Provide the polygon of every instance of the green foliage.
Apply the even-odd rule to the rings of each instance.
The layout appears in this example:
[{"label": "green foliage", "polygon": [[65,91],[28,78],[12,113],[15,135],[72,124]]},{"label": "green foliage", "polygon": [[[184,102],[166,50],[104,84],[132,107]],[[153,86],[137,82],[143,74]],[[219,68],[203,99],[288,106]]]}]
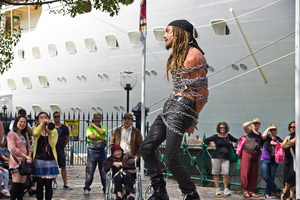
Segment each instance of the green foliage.
[{"label": "green foliage", "polygon": [[[0,26],[0,75],[1,75],[10,68],[11,68],[12,64],[12,60],[14,59],[13,47],[19,42],[21,36],[20,33],[20,29],[18,32],[16,29],[14,34],[9,33],[11,32],[6,31],[4,26]],[[3,19],[4,17],[4,14],[0,14],[0,23]],[[1,6],[0,4],[0,8],[1,10]]]},{"label": "green foliage", "polygon": [[66,15],[71,15],[69,16],[74,17],[78,14],[80,14],[91,11],[91,10],[93,6],[96,10],[100,10],[100,11],[109,13],[110,17],[118,14],[120,9],[120,4],[127,5],[131,4],[135,0],[92,0],[92,2],[89,0],[64,0],[59,2],[62,4],[62,8],[60,9],[49,11],[52,13]]},{"label": "green foliage", "polygon": [[[79,14],[85,13],[91,11],[92,7],[103,12],[107,12],[111,16],[118,15],[120,8],[120,4],[127,5],[132,4],[134,0],[92,0],[92,2],[89,0],[61,0],[62,8],[60,9],[49,11],[52,13],[57,14],[70,15],[72,18]],[[12,34],[6,30],[5,31],[5,26],[2,26],[4,18],[4,14],[0,13],[0,76],[12,66],[12,61],[14,58],[13,47],[19,42],[21,35],[20,30],[14,30],[14,33]],[[30,5],[34,5],[36,7],[40,6],[43,4],[47,4],[47,0],[37,0],[27,1],[21,5],[26,5],[27,2],[29,6]],[[0,11],[3,5],[0,0]]]}]

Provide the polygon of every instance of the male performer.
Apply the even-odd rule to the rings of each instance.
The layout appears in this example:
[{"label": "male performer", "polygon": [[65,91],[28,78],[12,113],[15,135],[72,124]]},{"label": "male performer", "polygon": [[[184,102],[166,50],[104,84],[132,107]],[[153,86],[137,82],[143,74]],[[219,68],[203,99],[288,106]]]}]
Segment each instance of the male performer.
[{"label": "male performer", "polygon": [[141,147],[141,154],[147,165],[151,180],[152,187],[154,188],[154,193],[148,200],[169,200],[166,187],[159,161],[155,155],[155,151],[164,140],[166,140],[165,153],[165,161],[167,166],[177,181],[182,192],[185,196],[185,200],[199,200],[200,198],[187,170],[184,165],[180,162],[179,157],[181,144],[184,133],[192,134],[196,128],[198,116],[207,101],[208,94],[206,73],[208,66],[201,50],[193,36],[193,25],[185,20],[174,20],[166,28],[164,36],[167,50],[172,48],[172,52],[168,59],[166,70],[166,76],[169,80],[169,72],[171,73],[174,85],[173,91],[169,98],[164,105],[162,113],[158,116],[153,124],[147,137]]}]

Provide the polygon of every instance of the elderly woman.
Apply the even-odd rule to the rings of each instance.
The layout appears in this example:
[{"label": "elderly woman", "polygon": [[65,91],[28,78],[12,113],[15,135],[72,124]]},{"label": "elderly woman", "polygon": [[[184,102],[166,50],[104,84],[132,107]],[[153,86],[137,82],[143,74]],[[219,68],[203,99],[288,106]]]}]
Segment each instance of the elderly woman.
[{"label": "elderly woman", "polygon": [[43,190],[45,186],[45,199],[48,200],[52,199],[53,193],[52,186],[52,182],[55,177],[59,174],[57,159],[56,145],[58,138],[58,134],[52,123],[53,127],[50,126],[51,122],[47,113],[46,112],[42,112],[38,114],[36,119],[37,123],[37,127],[35,127],[33,131],[34,135],[34,151],[33,155],[34,161],[34,171],[32,175],[36,177],[37,183],[36,194],[37,200],[43,200]]},{"label": "elderly woman", "polygon": [[232,194],[228,188],[229,172],[230,161],[229,160],[229,155],[231,142],[237,142],[238,139],[234,137],[230,134],[228,133],[230,129],[227,123],[225,122],[219,122],[216,127],[216,130],[218,134],[214,134],[213,136],[209,137],[204,140],[204,143],[208,145],[212,142],[214,142],[215,146],[215,150],[213,151],[211,160],[212,166],[212,173],[214,178],[214,182],[216,189],[216,195],[221,195],[219,184],[219,176],[221,170],[224,176],[223,180],[224,184],[224,195],[228,196]]},{"label": "elderly woman", "polygon": [[17,200],[22,200],[24,192],[23,187],[27,177],[27,175],[21,175],[19,172],[19,164],[24,160],[26,160],[29,165],[32,161],[31,155],[32,153],[32,148],[31,150],[29,139],[27,133],[26,135],[27,129],[27,120],[24,116],[19,116],[15,121],[13,125],[13,129],[12,131],[8,133],[7,139],[8,147],[10,151],[9,168],[12,174],[12,183],[13,181],[10,191],[10,199],[12,200],[19,199]]},{"label": "elderly woman", "polygon": [[277,136],[277,128],[275,124],[272,124],[263,132],[262,137],[263,143],[262,147],[261,164],[261,173],[263,178],[267,184],[265,190],[264,195],[266,199],[271,198],[271,194],[272,192],[276,195],[277,199],[280,195],[281,190],[278,188],[274,180],[275,180],[276,172],[279,164],[275,162],[275,152],[276,146],[278,142],[282,142],[281,138]]},{"label": "elderly woman", "polygon": [[[241,168],[240,172],[241,182],[241,186],[244,191],[244,195],[243,193],[244,198],[258,198],[259,196],[255,194],[254,193],[255,188],[258,176],[258,166],[261,150],[261,144],[262,138],[261,134],[259,130],[261,124],[260,119],[256,118],[251,121],[246,122],[243,124],[243,128],[246,135],[246,139],[241,155]],[[252,128],[248,128],[251,124]]]}]

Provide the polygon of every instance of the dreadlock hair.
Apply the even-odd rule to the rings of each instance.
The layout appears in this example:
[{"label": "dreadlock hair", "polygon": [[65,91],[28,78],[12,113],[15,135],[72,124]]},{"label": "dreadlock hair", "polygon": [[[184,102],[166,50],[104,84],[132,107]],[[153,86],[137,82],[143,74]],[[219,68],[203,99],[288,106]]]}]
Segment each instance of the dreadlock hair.
[{"label": "dreadlock hair", "polygon": [[184,66],[184,62],[186,58],[188,52],[189,46],[189,41],[191,41],[191,34],[178,27],[174,26],[173,27],[173,37],[172,48],[172,52],[169,57],[167,62],[166,73],[165,78],[166,76],[168,81],[169,79],[169,72],[173,73],[176,70],[180,69]]}]

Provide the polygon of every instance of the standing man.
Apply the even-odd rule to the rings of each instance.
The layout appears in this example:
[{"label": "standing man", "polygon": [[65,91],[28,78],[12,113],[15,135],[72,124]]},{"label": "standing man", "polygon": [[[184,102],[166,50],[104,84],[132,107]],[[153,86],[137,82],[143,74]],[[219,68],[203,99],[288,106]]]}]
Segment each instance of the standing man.
[{"label": "standing man", "polygon": [[[58,158],[58,165],[60,169],[61,167],[61,174],[63,181],[63,188],[65,189],[72,190],[73,188],[68,185],[67,178],[66,161],[65,148],[69,141],[69,131],[68,127],[60,122],[60,113],[57,111],[53,113],[53,115],[54,123],[58,133],[58,140],[56,145],[56,149]],[[53,189],[57,189],[58,186],[56,178],[54,178],[53,183]]]},{"label": "standing man", "polygon": [[174,20],[166,28],[164,36],[167,50],[172,48],[172,52],[168,59],[166,70],[166,76],[169,80],[169,72],[171,73],[174,85],[172,93],[164,105],[162,113],[158,115],[152,126],[148,135],[142,144],[140,152],[147,165],[149,174],[151,178],[151,184],[154,190],[153,194],[148,200],[169,200],[166,188],[166,183],[163,177],[162,171],[160,163],[155,154],[155,151],[164,140],[166,140],[165,153],[165,161],[168,168],[171,172],[178,183],[180,189],[185,196],[185,200],[199,200],[200,198],[197,192],[195,184],[191,180],[189,173],[179,158],[182,140],[185,132],[192,134],[197,127],[198,116],[207,101],[208,94],[206,73],[208,66],[201,50],[193,36],[194,26],[186,20]]},{"label": "standing man", "polygon": [[123,117],[123,126],[120,127],[115,130],[112,136],[112,138],[110,144],[111,146],[116,145],[120,145],[122,148],[124,153],[125,153],[129,152],[137,161],[140,157],[140,153],[139,149],[143,140],[142,137],[140,130],[132,126],[133,122],[133,115],[130,113],[125,113]]},{"label": "standing man", "polygon": [[92,185],[94,173],[97,165],[98,164],[99,173],[100,173],[101,182],[103,186],[103,193],[105,193],[106,185],[106,175],[104,169],[104,165],[103,165],[106,159],[106,151],[105,149],[107,141],[106,140],[107,127],[100,124],[102,120],[102,114],[98,113],[95,113],[92,122],[88,122],[89,124],[86,131],[87,144],[88,148],[87,153],[87,159],[86,174],[84,192],[85,195],[88,195],[91,189],[90,190],[91,183]]}]

